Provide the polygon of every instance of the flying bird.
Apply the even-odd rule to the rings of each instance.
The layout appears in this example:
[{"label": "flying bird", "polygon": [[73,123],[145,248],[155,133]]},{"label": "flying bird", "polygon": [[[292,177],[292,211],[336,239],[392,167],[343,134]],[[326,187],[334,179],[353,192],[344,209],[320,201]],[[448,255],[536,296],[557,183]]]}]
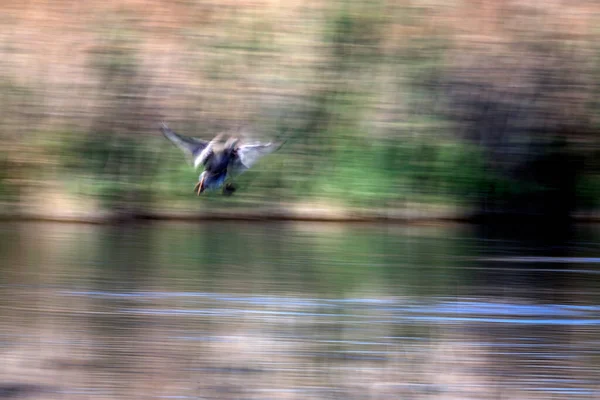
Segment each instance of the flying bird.
[{"label": "flying bird", "polygon": [[250,168],[262,157],[280,148],[284,143],[261,143],[243,144],[239,138],[231,137],[223,144],[224,133],[220,133],[210,141],[181,135],[176,133],[163,123],[160,129],[163,135],[183,151],[190,164],[196,169],[201,166],[204,168],[194,189],[198,196],[206,190],[212,190],[223,187],[223,194],[231,195],[237,189],[230,183],[225,184],[226,180],[238,175]]}]

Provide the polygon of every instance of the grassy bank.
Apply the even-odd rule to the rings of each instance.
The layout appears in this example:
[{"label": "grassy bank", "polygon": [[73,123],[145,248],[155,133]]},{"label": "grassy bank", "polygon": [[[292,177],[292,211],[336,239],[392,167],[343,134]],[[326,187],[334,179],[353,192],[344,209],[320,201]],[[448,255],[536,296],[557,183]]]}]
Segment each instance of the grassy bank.
[{"label": "grassy bank", "polygon": [[[292,210],[311,203],[352,214],[419,213],[423,210],[479,210],[492,203],[499,209],[554,199],[567,192],[569,211],[597,209],[600,190],[597,148],[597,34],[594,28],[596,7],[580,1],[566,6],[507,8],[497,5],[444,4],[381,1],[369,2],[252,3],[135,1],[76,4],[68,0],[50,4],[39,2],[4,5],[3,34],[0,38],[1,67],[0,80],[0,141],[0,197],[6,213],[50,215],[84,213],[98,215],[120,213],[166,215],[174,213],[235,213],[239,210]],[[162,120],[181,133],[210,139],[216,132],[247,126],[257,140],[288,139],[284,147],[238,179],[239,191],[231,199],[210,193],[199,200],[191,194],[198,174],[186,165],[181,154],[159,134],[157,127]],[[533,14],[554,22],[552,30],[528,20]],[[573,169],[547,167],[573,164]]]}]

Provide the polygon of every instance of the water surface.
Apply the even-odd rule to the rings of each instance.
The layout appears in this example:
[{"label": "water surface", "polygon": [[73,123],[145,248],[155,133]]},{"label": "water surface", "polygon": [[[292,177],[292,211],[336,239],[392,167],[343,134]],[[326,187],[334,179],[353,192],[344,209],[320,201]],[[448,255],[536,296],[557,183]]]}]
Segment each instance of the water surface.
[{"label": "water surface", "polygon": [[403,398],[480,399],[517,398],[522,399],[599,398],[600,362],[600,231],[591,225],[556,234],[455,226],[404,227],[395,225],[212,222],[195,224],[161,223],[115,226],[38,223],[0,224],[0,317],[0,350],[4,361],[0,366],[0,397],[120,399],[124,398],[275,399],[380,399]]}]

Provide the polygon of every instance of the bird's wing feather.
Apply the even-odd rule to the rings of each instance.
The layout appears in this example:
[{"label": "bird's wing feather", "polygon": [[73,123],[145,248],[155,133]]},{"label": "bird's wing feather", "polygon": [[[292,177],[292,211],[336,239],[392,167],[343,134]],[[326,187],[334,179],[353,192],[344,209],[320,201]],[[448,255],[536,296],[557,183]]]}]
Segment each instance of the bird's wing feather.
[{"label": "bird's wing feather", "polygon": [[274,143],[271,142],[267,143],[260,143],[244,145],[237,147],[231,162],[232,173],[239,174],[250,168],[262,157],[279,149],[283,143]]},{"label": "bird's wing feather", "polygon": [[160,129],[164,136],[177,146],[181,150],[183,151],[190,162],[196,167],[199,165],[198,159],[202,154],[205,160],[207,154],[203,154],[203,150],[208,146],[210,142],[205,140],[180,135],[176,133],[163,123]]}]

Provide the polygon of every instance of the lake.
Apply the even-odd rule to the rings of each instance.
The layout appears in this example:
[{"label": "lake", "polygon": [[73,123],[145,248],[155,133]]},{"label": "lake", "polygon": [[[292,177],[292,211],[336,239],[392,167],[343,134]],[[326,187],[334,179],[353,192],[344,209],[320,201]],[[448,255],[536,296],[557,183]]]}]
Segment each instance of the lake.
[{"label": "lake", "polygon": [[124,225],[96,225],[48,223],[0,223],[0,352],[0,397],[82,399],[168,398],[172,399],[600,399],[600,230],[595,224],[553,229],[526,226],[486,227],[454,224],[423,226],[316,223],[228,222],[192,223],[140,223]]}]

